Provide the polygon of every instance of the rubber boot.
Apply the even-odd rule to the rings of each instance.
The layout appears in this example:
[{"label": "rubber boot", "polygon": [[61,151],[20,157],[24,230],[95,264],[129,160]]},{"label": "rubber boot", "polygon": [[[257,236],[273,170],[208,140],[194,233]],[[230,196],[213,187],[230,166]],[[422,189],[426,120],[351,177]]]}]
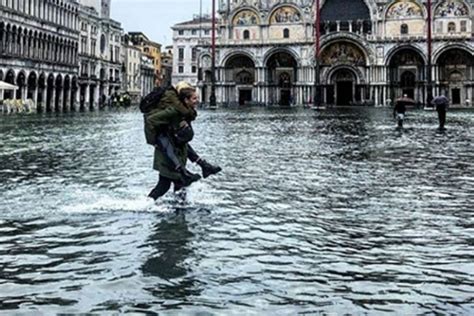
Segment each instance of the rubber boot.
[{"label": "rubber boot", "polygon": [[216,174],[222,170],[222,168],[218,166],[214,166],[209,163],[203,159],[198,160],[197,163],[202,169],[204,179],[205,178],[209,177],[211,175]]},{"label": "rubber boot", "polygon": [[180,174],[181,178],[181,181],[183,185],[183,187],[186,187],[195,182],[201,179],[201,176],[198,174],[194,174],[187,170],[187,169],[180,166],[180,167],[177,168],[177,170]]}]

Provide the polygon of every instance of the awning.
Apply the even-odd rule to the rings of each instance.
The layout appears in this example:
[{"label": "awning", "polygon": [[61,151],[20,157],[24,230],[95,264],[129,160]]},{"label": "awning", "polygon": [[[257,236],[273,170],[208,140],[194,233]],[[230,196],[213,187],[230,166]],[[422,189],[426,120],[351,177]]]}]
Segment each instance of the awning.
[{"label": "awning", "polygon": [[0,90],[16,90],[19,88],[16,86],[3,81],[0,81]]}]

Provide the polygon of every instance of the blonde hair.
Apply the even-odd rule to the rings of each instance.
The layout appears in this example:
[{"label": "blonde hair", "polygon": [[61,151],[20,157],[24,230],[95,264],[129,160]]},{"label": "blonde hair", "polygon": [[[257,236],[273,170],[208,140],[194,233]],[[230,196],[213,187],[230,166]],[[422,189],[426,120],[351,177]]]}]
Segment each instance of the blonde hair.
[{"label": "blonde hair", "polygon": [[175,88],[178,93],[179,94],[182,89],[185,89],[192,88],[192,87],[188,82],[182,81],[176,84]]}]

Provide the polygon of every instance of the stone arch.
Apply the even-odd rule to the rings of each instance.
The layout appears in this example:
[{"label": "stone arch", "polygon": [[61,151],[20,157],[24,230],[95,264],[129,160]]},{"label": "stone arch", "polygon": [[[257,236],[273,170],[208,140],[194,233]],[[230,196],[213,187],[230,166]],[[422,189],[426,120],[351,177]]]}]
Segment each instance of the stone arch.
[{"label": "stone arch", "polygon": [[471,47],[465,44],[462,44],[458,43],[456,44],[451,44],[447,46],[445,46],[439,49],[433,53],[433,60],[435,64],[439,64],[442,63],[440,56],[447,52],[448,51],[455,49],[459,50],[464,51],[471,55],[474,61],[474,48]]},{"label": "stone arch", "polygon": [[39,74],[38,81],[38,86],[37,105],[38,111],[44,111],[45,107],[45,103],[46,85],[46,74],[43,72]]},{"label": "stone arch", "polygon": [[290,50],[286,49],[278,49],[267,52],[265,59],[266,77],[268,84],[273,93],[271,93],[271,98],[273,98],[270,103],[278,104],[284,106],[288,106],[293,103],[295,92],[293,89],[298,77],[298,71],[299,65],[297,60]]},{"label": "stone arch", "polygon": [[230,20],[233,26],[253,26],[258,25],[261,23],[261,19],[257,11],[250,7],[243,7],[238,10],[232,15]]},{"label": "stone arch", "polygon": [[22,99],[22,97],[26,88],[27,82],[27,77],[26,72],[22,70],[22,71],[19,72],[16,78],[16,83],[15,83],[18,87],[18,89],[16,91],[16,98],[18,99]]},{"label": "stone arch", "polygon": [[325,93],[326,97],[324,101],[328,104],[341,105],[352,105],[361,104],[366,98],[367,93],[368,93],[366,84],[367,80],[364,74],[359,67],[349,64],[339,64],[323,70],[322,75],[323,79],[322,81],[325,86]]},{"label": "stone arch", "polygon": [[321,60],[322,64],[330,65],[341,64],[346,64],[360,66],[366,66],[369,62],[369,55],[367,51],[357,42],[344,38],[339,38],[332,41],[325,43],[324,44],[321,49]]},{"label": "stone arch", "polygon": [[5,50],[4,44],[5,40],[6,32],[5,23],[2,21],[0,21],[0,54],[4,54],[3,53]]},{"label": "stone arch", "polygon": [[403,95],[405,95],[416,100],[424,100],[424,83],[426,80],[426,63],[425,56],[415,48],[411,46],[404,46],[393,51],[388,62],[388,77],[392,100]]},{"label": "stone arch", "polygon": [[271,25],[278,24],[304,23],[304,15],[298,7],[292,4],[288,3],[284,3],[275,7],[270,13],[267,18],[267,24]]},{"label": "stone arch", "polygon": [[415,0],[393,0],[386,6],[384,11],[383,18],[386,20],[414,19],[419,19],[425,17],[427,13],[425,7]]},{"label": "stone arch", "polygon": [[235,84],[234,91],[228,91],[229,94],[234,94],[235,98],[239,105],[245,105],[253,100],[253,92],[256,79],[256,63],[248,54],[234,53],[226,59],[224,66],[224,81],[226,82]]},{"label": "stone arch", "polygon": [[47,112],[51,112],[53,109],[53,98],[55,87],[55,79],[54,74],[50,73],[47,78],[47,82],[46,87],[47,85],[46,97],[46,101],[45,108]]},{"label": "stone arch", "polygon": [[333,83],[333,79],[336,73],[342,69],[346,69],[352,73],[356,84],[365,84],[366,82],[365,74],[356,67],[352,65],[335,65],[323,73],[323,84],[329,85]]},{"label": "stone arch", "polygon": [[402,50],[412,50],[418,54],[422,59],[424,64],[428,63],[427,62],[427,59],[425,54],[423,53],[421,49],[412,45],[402,45],[400,46],[396,46],[388,51],[385,58],[384,63],[385,65],[389,65],[391,61],[396,54]]},{"label": "stone arch", "polygon": [[[225,65],[229,62],[230,58],[231,60],[234,56],[241,55],[248,57],[254,64],[256,68],[257,67],[260,66],[257,64],[255,56],[251,53],[246,51],[240,50],[235,50],[237,51],[232,51],[232,52],[224,56],[221,61],[220,64],[225,67]],[[206,54],[202,55],[205,56]],[[211,56],[208,54],[207,54],[207,55]]]},{"label": "stone arch", "polygon": [[434,18],[455,17],[469,17],[471,13],[470,6],[466,4],[466,2],[462,0],[443,0],[438,3],[435,7],[434,12]]},{"label": "stone arch", "polygon": [[[11,84],[16,85],[16,75],[14,70],[13,69],[9,69],[6,73],[5,76],[4,81]],[[14,92],[11,90],[6,90],[8,91],[4,91],[4,99],[13,99],[14,97]]]},{"label": "stone arch", "polygon": [[297,64],[298,67],[301,67],[301,60],[297,53],[293,50],[290,48],[285,48],[277,47],[271,49],[265,53],[262,66],[266,67],[271,56],[277,53],[287,53],[292,56],[295,60]]},{"label": "stone arch", "polygon": [[36,92],[38,84],[38,77],[35,71],[31,71],[29,75],[28,74],[27,85],[27,93],[26,98],[29,99],[34,99],[35,97]]},{"label": "stone arch", "polygon": [[446,94],[453,104],[457,105],[464,104],[465,100],[469,98],[469,90],[470,88],[467,82],[472,82],[474,79],[474,57],[470,51],[456,46],[447,46],[437,57],[437,66],[436,70],[440,85],[440,90]]}]

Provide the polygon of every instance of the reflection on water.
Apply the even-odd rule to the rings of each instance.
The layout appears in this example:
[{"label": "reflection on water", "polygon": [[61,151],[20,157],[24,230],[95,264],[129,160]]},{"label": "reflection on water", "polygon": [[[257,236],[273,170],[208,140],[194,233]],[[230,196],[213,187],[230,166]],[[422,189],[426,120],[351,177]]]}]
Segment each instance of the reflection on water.
[{"label": "reflection on water", "polygon": [[206,159],[220,164],[224,170],[220,175],[193,184],[184,203],[170,194],[154,206],[144,198],[156,182],[157,174],[151,169],[153,149],[144,144],[141,114],[133,112],[82,113],[0,117],[0,292],[0,310],[9,313],[102,313],[231,314],[265,314],[294,315],[299,313],[372,314],[473,314],[474,272],[472,203],[474,196],[473,111],[450,111],[446,132],[437,131],[436,112],[409,111],[404,129],[397,130],[389,109],[361,108],[342,108],[324,111],[251,109],[202,112],[195,125],[196,135],[193,145]]}]

